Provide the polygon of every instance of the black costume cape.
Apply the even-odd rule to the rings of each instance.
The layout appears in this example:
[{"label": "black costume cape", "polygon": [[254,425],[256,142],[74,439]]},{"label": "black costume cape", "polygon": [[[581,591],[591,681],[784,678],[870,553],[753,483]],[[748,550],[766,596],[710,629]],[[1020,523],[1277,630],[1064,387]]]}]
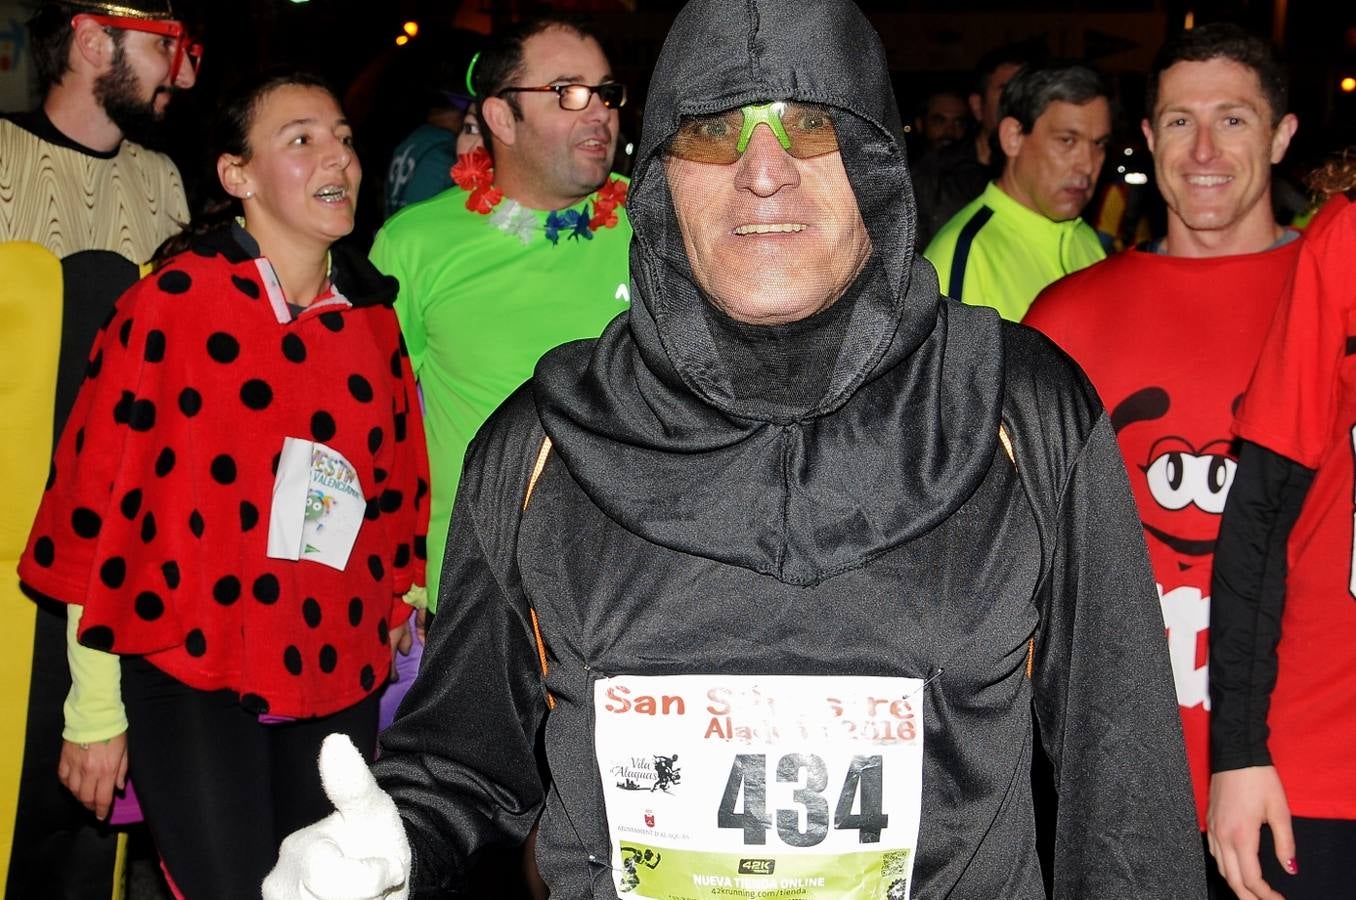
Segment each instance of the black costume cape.
[{"label": "black costume cape", "polygon": [[[653,74],[631,195],[633,307],[596,340],[565,345],[543,358],[533,379],[490,419],[469,450],[448,543],[439,608],[420,674],[383,742],[377,780],[396,799],[414,850],[413,896],[435,895],[460,881],[469,858],[489,842],[521,839],[541,816],[536,860],[555,897],[616,897],[594,735],[593,682],[611,675],[742,674],[927,676],[921,826],[911,895],[930,899],[1043,897],[1029,779],[1034,728],[1051,753],[1059,799],[1053,886],[1058,898],[1204,896],[1200,851],[1162,623],[1139,525],[1114,437],[1094,392],[1074,365],[1036,333],[939,298],[935,272],[912,252],[914,209],[900,124],[879,39],[851,3],[698,0],[678,15]],[[873,245],[872,257],[821,335],[839,345],[827,358],[793,328],[785,339],[813,359],[795,392],[761,369],[740,366],[739,330],[719,326],[692,279],[665,178],[663,151],[681,116],[782,98],[830,105],[846,169]],[[526,511],[521,504],[545,428],[554,446]],[[531,612],[539,617],[550,672],[542,683]],[[1013,445],[1013,461],[999,445],[1000,422]],[[1034,637],[1033,675],[1027,676],[1028,640]],[[541,740],[546,779],[533,753]],[[746,334],[746,353],[765,361]]]}]

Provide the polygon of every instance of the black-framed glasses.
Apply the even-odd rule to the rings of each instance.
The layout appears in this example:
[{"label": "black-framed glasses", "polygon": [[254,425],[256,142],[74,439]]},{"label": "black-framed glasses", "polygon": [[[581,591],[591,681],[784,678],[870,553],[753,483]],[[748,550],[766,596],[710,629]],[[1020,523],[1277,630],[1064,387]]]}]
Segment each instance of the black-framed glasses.
[{"label": "black-framed glasses", "polygon": [[507,87],[500,90],[499,94],[526,92],[553,92],[557,95],[560,108],[571,111],[578,111],[586,109],[591,101],[592,95],[596,93],[605,108],[616,109],[624,105],[627,99],[627,89],[625,84],[618,82],[610,82],[597,85],[573,84],[556,84],[528,87]]}]

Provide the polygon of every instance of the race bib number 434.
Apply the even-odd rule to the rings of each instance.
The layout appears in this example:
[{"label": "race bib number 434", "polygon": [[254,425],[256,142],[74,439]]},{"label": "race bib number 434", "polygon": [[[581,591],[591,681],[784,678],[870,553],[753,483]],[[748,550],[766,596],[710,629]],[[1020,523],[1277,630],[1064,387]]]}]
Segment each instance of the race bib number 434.
[{"label": "race bib number 434", "polygon": [[619,898],[642,900],[829,900],[904,900],[908,899],[919,826],[923,740],[921,679],[875,677],[690,675],[686,676],[620,676],[595,682],[596,745],[610,831],[613,874]]}]

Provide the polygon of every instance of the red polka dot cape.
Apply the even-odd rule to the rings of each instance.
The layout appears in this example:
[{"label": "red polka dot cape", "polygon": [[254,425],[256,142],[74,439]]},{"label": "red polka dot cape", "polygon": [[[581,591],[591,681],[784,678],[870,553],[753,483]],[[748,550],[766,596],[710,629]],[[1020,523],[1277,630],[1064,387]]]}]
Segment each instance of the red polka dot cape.
[{"label": "red polka dot cape", "polygon": [[[396,281],[377,272],[362,256],[337,246],[331,255],[334,286],[295,317],[250,235],[235,226],[211,233],[124,294],[91,351],[87,375],[55,455],[51,475],[19,569],[21,579],[40,593],[85,607],[78,638],[84,645],[120,654],[138,654],[188,686],[205,690],[234,689],[250,711],[288,717],[319,716],[351,706],[380,686],[390,668],[388,619],[409,609],[397,598],[422,578],[427,512],[427,461],[417,395],[393,308]],[[275,468],[285,437],[321,441],[345,456],[356,469],[368,508],[343,572],[314,562],[273,559],[266,556]]]}]

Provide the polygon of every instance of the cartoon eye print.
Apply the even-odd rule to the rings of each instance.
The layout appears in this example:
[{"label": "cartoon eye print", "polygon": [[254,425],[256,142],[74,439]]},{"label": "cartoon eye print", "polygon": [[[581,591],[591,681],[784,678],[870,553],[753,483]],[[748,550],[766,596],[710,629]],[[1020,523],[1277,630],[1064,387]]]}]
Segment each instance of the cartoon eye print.
[{"label": "cartoon eye print", "polygon": [[1223,454],[1199,454],[1178,450],[1172,450],[1155,457],[1145,469],[1146,476],[1151,495],[1160,506],[1170,510],[1180,510],[1193,504],[1207,513],[1221,514],[1236,471],[1236,462]]}]

